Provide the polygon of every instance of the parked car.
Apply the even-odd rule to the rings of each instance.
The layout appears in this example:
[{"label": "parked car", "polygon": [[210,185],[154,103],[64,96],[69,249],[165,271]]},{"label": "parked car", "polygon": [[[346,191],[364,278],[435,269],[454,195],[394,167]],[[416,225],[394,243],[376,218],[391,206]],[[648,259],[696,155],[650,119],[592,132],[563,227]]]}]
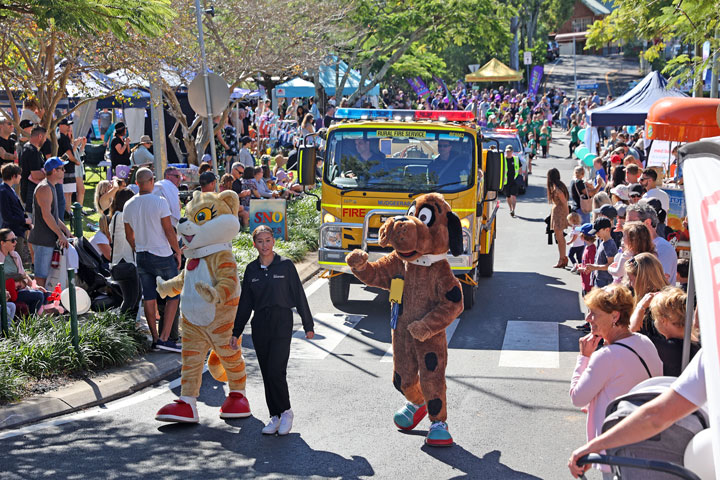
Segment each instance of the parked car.
[{"label": "parked car", "polygon": [[493,149],[499,147],[494,141],[498,142],[500,151],[503,152],[508,145],[512,147],[514,154],[517,155],[520,161],[519,190],[519,194],[525,194],[528,183],[528,158],[521,140],[517,133],[517,129],[486,129],[482,129],[483,141],[483,149]]}]

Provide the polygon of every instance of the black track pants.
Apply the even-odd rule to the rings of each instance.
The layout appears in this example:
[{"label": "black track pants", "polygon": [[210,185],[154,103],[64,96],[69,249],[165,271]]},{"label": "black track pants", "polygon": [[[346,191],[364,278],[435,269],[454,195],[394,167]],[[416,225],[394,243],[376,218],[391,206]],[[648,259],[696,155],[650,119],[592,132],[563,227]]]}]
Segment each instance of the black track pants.
[{"label": "black track pants", "polygon": [[266,402],[271,416],[278,416],[290,407],[289,393],[286,377],[286,373],[289,356],[293,325],[293,314],[291,309],[274,307],[256,313],[251,321],[253,342],[264,383]]}]

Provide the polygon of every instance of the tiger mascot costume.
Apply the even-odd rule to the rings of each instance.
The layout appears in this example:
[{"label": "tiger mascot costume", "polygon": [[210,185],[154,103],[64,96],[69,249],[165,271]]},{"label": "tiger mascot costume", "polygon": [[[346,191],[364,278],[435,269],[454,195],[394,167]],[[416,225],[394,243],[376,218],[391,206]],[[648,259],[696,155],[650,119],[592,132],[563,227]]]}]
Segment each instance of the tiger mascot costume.
[{"label": "tiger mascot costume", "polygon": [[176,277],[166,281],[157,277],[157,290],[161,297],[180,295],[180,305],[182,333],[182,355],[181,396],[172,403],[161,408],[156,415],[156,420],[170,422],[197,423],[199,419],[196,406],[196,400],[199,394],[206,357],[209,350],[208,366],[213,377],[219,381],[229,381],[230,392],[220,410],[220,417],[226,419],[247,417],[251,415],[249,404],[245,396],[246,375],[244,358],[240,350],[232,350],[229,345],[240,295],[240,289],[235,258],[232,252],[231,241],[238,234],[240,226],[238,219],[239,199],[234,191],[228,190],[218,194],[195,192],[191,201],[186,207],[186,216],[179,221],[178,230],[186,246],[184,253],[187,260],[184,270]]}]

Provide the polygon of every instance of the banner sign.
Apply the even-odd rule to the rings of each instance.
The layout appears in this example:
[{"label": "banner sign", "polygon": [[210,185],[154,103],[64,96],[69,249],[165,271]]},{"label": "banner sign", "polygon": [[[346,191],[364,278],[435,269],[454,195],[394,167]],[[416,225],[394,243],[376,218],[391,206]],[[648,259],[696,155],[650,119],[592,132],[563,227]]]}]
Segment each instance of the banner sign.
[{"label": "banner sign", "polygon": [[544,68],[542,65],[538,65],[532,68],[529,85],[528,96],[534,101],[540,85],[542,77],[544,73]]},{"label": "banner sign", "polygon": [[251,233],[257,227],[261,225],[266,225],[272,229],[274,237],[287,240],[286,200],[282,199],[254,199],[250,201],[249,222],[249,228]]},{"label": "banner sign", "polygon": [[424,98],[429,95],[430,95],[430,91],[421,78],[419,76],[412,79],[407,79],[407,81],[413,89],[414,91],[419,97]]},{"label": "banner sign", "polygon": [[707,407],[709,411],[713,454],[716,467],[720,465],[720,187],[717,181],[720,176],[720,156],[710,153],[704,154],[698,149],[685,158],[683,165],[684,181],[690,235],[693,275],[696,291],[701,334],[702,338],[705,372],[705,384],[708,398]]},{"label": "banner sign", "polygon": [[664,140],[653,140],[652,146],[648,156],[647,167],[662,167],[666,172],[669,168],[669,160],[672,158],[670,153],[671,151],[671,142]]},{"label": "banner sign", "polygon": [[445,97],[451,105],[457,105],[457,101],[451,93],[445,82],[440,78],[435,75],[433,75],[433,79],[444,89],[445,93]]}]

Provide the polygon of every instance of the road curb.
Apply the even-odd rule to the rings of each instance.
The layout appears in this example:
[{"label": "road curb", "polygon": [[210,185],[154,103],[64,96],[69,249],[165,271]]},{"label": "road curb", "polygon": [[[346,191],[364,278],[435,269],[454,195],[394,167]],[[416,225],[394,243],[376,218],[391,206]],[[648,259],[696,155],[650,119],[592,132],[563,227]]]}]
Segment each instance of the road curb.
[{"label": "road curb", "polygon": [[39,396],[23,399],[20,403],[4,406],[0,415],[0,430],[9,429],[82,410],[130,395],[141,389],[175,375],[179,374],[181,367],[180,355],[171,353],[158,353],[150,352],[129,365],[108,371],[98,376],[74,382],[57,390]]},{"label": "road curb", "polygon": [[[0,430],[12,429],[51,418],[72,413],[106,403],[129,395],[170,377],[179,375],[181,368],[181,360],[178,354],[159,352],[149,352],[128,365],[108,370],[97,376],[76,381],[59,389],[41,395],[25,398],[19,403],[3,406],[0,412]],[[296,264],[299,276],[303,284],[313,279],[320,270],[317,261],[317,252],[309,252],[302,261]]]}]

